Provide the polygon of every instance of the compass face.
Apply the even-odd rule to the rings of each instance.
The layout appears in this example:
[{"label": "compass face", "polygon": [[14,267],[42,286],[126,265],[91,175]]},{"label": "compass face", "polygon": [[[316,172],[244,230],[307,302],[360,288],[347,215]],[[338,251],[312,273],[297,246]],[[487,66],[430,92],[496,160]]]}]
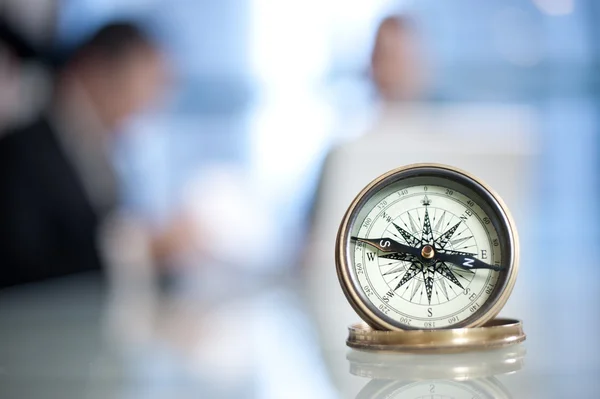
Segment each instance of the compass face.
[{"label": "compass face", "polygon": [[440,165],[419,165],[393,171],[375,180],[355,200],[345,217],[338,235],[337,263],[338,271],[344,291],[353,306],[364,319],[375,328],[394,329],[432,329],[480,325],[495,315],[508,298],[516,277],[516,258],[517,252],[514,225],[501,201],[481,183],[464,172]]}]

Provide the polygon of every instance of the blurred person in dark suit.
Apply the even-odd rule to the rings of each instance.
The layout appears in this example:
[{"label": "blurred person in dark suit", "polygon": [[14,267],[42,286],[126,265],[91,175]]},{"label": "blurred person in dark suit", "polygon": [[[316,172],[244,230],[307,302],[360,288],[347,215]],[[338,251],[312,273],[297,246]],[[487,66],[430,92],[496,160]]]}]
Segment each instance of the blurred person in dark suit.
[{"label": "blurred person in dark suit", "polygon": [[[107,25],[73,51],[57,71],[52,101],[48,109],[36,121],[9,133],[0,140],[0,287],[68,274],[80,271],[102,268],[105,262],[102,252],[99,235],[103,224],[117,207],[118,191],[115,175],[107,150],[112,135],[125,120],[139,111],[158,96],[165,82],[166,66],[161,53],[152,40],[137,26],[125,22]],[[160,256],[169,249],[174,235],[178,234],[175,229],[166,235],[153,234],[148,247],[153,256]]]}]

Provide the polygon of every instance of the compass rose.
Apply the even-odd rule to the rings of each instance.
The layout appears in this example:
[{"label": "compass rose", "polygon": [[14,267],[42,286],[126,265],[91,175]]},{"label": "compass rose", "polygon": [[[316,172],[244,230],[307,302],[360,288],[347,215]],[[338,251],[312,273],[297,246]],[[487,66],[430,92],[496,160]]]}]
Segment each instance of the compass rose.
[{"label": "compass rose", "polygon": [[[442,278],[438,284],[440,284],[444,296],[448,297],[444,281],[448,281],[463,290],[463,286],[450,266],[446,262],[439,260],[429,260],[425,257],[419,257],[403,253],[402,260],[412,263],[395,287],[394,291],[407,284],[417,277],[420,277],[413,287],[411,301],[415,295],[416,291],[424,285],[426,295],[428,303],[431,304],[433,293],[437,291],[435,287],[436,275]],[[392,224],[409,245],[447,253],[460,253],[445,248],[453,237],[462,221],[452,225],[435,237],[429,215],[429,210],[427,207],[431,202],[426,195],[421,202],[426,205],[423,219],[420,239],[411,234],[396,224],[392,222]],[[386,258],[400,260],[397,253],[380,255],[381,258]],[[403,269],[393,270],[397,272]]]}]

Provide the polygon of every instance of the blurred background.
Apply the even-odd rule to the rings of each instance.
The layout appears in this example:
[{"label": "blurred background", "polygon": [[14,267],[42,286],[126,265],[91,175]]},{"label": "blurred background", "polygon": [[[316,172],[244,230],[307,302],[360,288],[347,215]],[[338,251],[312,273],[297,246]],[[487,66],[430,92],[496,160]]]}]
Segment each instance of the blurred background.
[{"label": "blurred background", "polygon": [[528,335],[528,368],[504,382],[515,397],[560,397],[597,392],[600,348],[593,333],[598,325],[598,270],[592,260],[575,260],[572,247],[597,248],[599,117],[600,4],[592,0],[423,0],[321,1],[264,0],[0,0],[0,233],[0,287],[0,397],[113,397],[118,398],[207,397],[354,397],[366,381],[349,374],[344,342],[347,325],[359,319],[345,302],[335,275],[333,253],[337,225],[351,200],[365,184],[387,170],[413,162],[448,162],[483,178],[505,199],[518,222],[523,251],[520,279],[503,315],[525,319]]}]

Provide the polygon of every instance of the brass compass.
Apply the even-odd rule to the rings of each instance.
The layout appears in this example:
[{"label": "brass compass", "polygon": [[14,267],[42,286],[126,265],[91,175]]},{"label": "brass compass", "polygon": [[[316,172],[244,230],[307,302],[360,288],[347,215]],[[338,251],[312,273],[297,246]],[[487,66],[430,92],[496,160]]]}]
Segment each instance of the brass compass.
[{"label": "brass compass", "polygon": [[432,330],[480,326],[496,316],[506,302],[514,286],[518,271],[519,249],[516,228],[507,208],[499,196],[479,179],[457,168],[436,164],[417,164],[393,170],[377,178],[364,188],[351,204],[344,217],[338,232],[336,246],[336,264],[338,276],[346,297],[360,317],[374,329],[385,330]]}]

